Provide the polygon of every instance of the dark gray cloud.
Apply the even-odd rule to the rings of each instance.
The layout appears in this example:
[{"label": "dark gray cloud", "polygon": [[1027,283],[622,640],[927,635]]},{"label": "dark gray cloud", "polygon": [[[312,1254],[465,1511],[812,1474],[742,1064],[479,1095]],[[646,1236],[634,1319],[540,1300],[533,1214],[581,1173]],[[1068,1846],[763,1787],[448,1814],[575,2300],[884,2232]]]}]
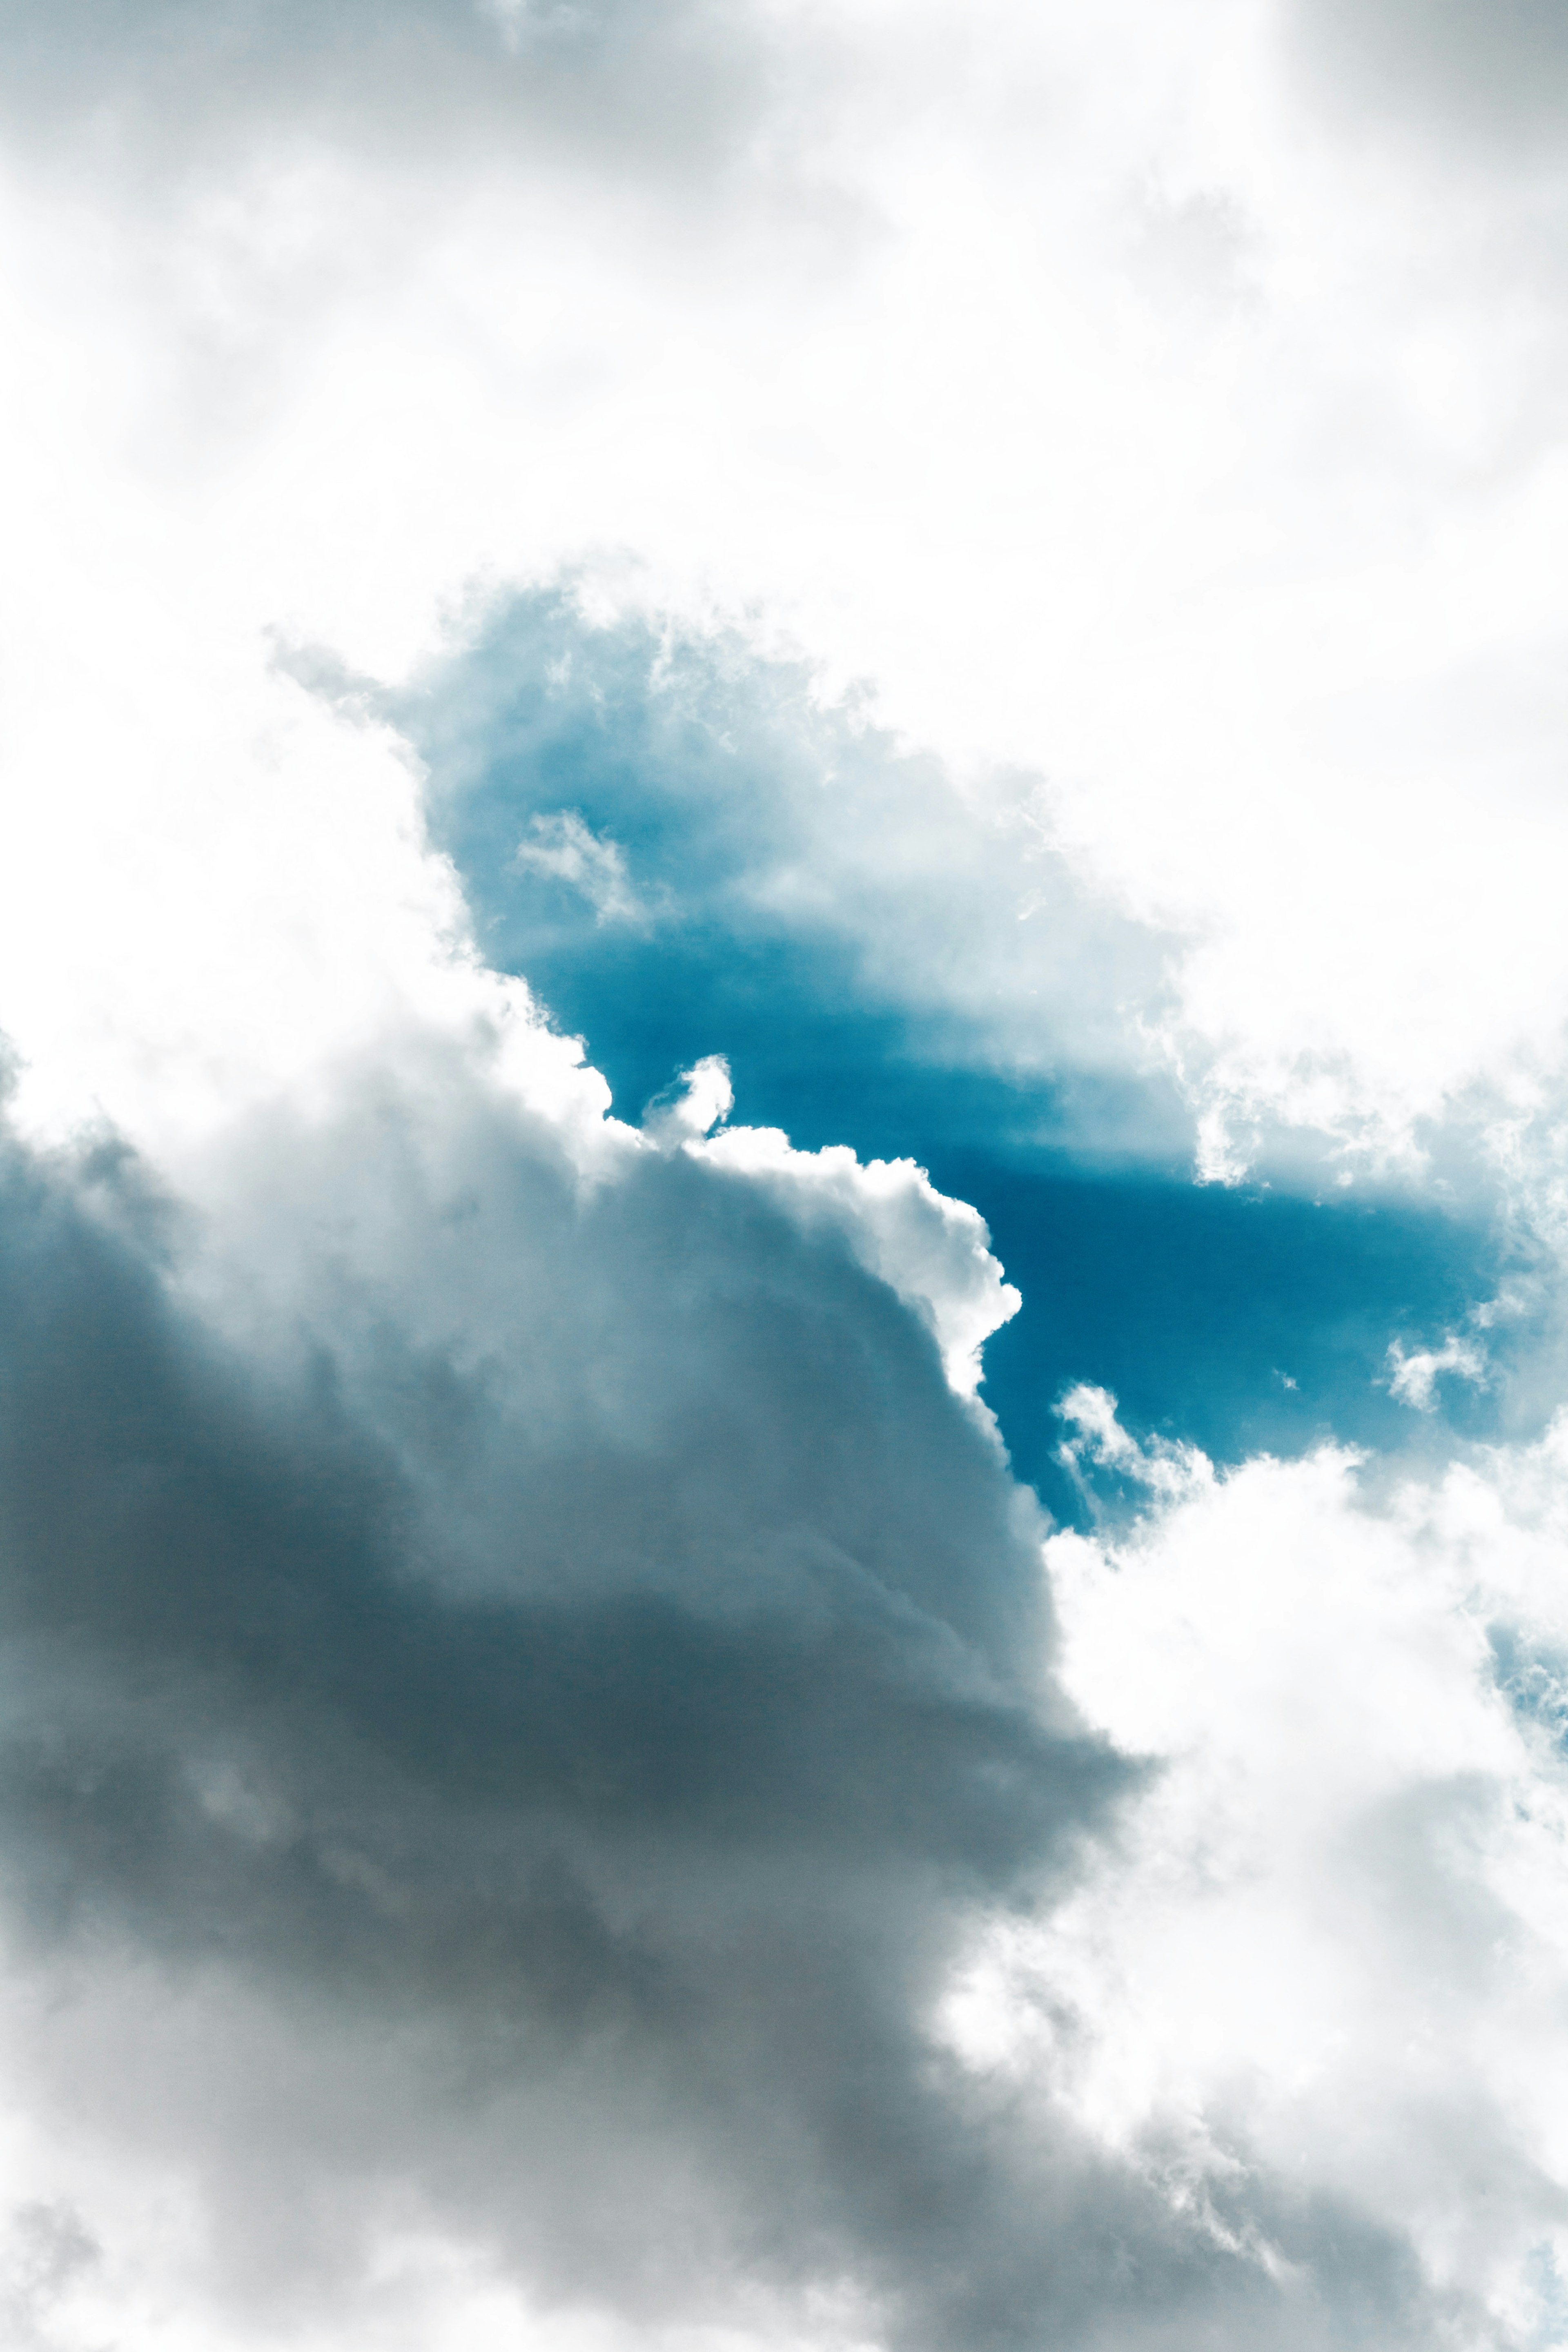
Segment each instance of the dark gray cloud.
[{"label": "dark gray cloud", "polygon": [[[363,1073],[323,1121],[258,1120],[205,1231],[160,1206],[111,1151],[68,1171],[10,1153],[0,1202],[0,1609],[9,1695],[0,1753],[0,1859],[11,1948],[60,2013],[125,1967],[200,2011],[216,2061],[169,2060],[139,2089],[142,2053],[110,2035],[72,2095],[197,2166],[232,2286],[253,2314],[343,2291],[374,2185],[390,2180],[543,2289],[650,2315],[721,2314],[745,2282],[782,2291],[849,2280],[906,2346],[1327,2345],[1354,2322],[1387,2346],[1425,2342],[1433,2314],[1408,2254],[1237,2169],[1233,2236],[1177,2212],[1154,2174],[1096,2153],[1061,2117],[965,2073],[931,2035],[931,2011],[965,1933],[984,1916],[1050,1905],[1135,1778],[1054,1696],[1035,1517],[984,1429],[945,1386],[934,1339],[827,1225],[807,1235],[752,1182],[687,1156],[639,1152],[584,1181],[552,1129],[449,1066],[420,1091]],[[1237,2245],[1262,2226],[1305,2272],[1288,2292]]]},{"label": "dark gray cloud", "polygon": [[1390,116],[1470,135],[1501,150],[1522,141],[1531,152],[1560,129],[1568,108],[1568,14],[1557,0],[1292,0],[1291,20],[1304,55],[1319,81],[1352,105],[1373,107]]}]

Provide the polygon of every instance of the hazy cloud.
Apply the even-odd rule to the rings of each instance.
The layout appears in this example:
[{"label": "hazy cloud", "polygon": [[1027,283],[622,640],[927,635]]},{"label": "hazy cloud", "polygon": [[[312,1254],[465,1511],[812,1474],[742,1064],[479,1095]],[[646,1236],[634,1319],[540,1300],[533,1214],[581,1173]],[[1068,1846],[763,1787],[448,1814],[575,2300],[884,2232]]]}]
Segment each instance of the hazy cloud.
[{"label": "hazy cloud", "polygon": [[1555,0],[1292,0],[1295,24],[1307,56],[1323,82],[1352,103],[1372,104],[1391,116],[1473,135],[1505,157],[1521,142],[1537,155],[1551,157],[1550,142],[1568,110],[1568,20]]},{"label": "hazy cloud", "polygon": [[578,155],[602,170],[680,180],[730,159],[768,96],[765,33],[757,16],[692,0],[647,6],[609,0],[562,6],[473,0],[356,0],[325,10],[293,0],[69,0],[58,8],[22,5],[8,12],[6,93],[0,109],[14,143],[68,135],[84,161],[123,153],[156,169],[234,164],[236,137],[278,152],[321,139],[412,165],[439,157]]}]

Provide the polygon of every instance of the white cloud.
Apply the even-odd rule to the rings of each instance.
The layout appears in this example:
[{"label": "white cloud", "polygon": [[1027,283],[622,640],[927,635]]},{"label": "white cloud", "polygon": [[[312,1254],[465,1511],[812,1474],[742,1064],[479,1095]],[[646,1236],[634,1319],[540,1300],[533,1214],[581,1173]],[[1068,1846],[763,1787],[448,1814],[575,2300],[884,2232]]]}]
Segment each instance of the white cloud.
[{"label": "white cloud", "polygon": [[1116,1398],[1102,1388],[1081,1382],[1064,1393],[1057,1411],[1068,1432],[1059,1449],[1059,1458],[1094,1507],[1093,1474],[1099,1469],[1132,1480],[1137,1488],[1166,1500],[1213,1484],[1213,1466],[1198,1447],[1154,1437],[1142,1443],[1132,1437],[1119,1421]]},{"label": "white cloud", "polygon": [[1063,1622],[1065,1679],[1084,1710],[1155,1767],[1124,1837],[1048,1925],[1009,1929],[982,1948],[949,2011],[951,2030],[978,2068],[1070,2084],[1080,2112],[1191,2209],[1210,2202],[1218,2228],[1272,2235],[1265,2181],[1289,2184],[1280,2212],[1326,2198],[1406,2236],[1453,2298],[1453,2341],[1469,2346],[1559,2342],[1561,2314],[1541,2296],[1568,2263],[1567,2050],[1560,2003],[1568,1956],[1568,1774],[1560,1737],[1567,1630],[1557,1560],[1568,1513],[1568,1428],[1560,1420],[1542,1442],[1386,1491],[1363,1489],[1354,1458],[1339,1453],[1172,1479],[1089,1397],[1072,1416],[1153,1498],[1146,1517],[1092,1538],[1061,1533],[1047,1546]]},{"label": "white cloud", "polygon": [[644,912],[629,882],[625,856],[620,845],[608,836],[595,835],[576,811],[563,810],[531,818],[529,836],[518,846],[514,861],[519,868],[557,879],[580,893],[594,908],[599,922],[637,921]]},{"label": "white cloud", "polygon": [[1449,1333],[1439,1349],[1406,1351],[1399,1340],[1393,1341],[1389,1349],[1390,1393],[1424,1412],[1435,1409],[1436,1385],[1440,1375],[1449,1374],[1483,1387],[1489,1379],[1489,1362],[1482,1349],[1458,1333]]},{"label": "white cloud", "polygon": [[984,1222],[971,1206],[938,1194],[924,1171],[909,1161],[858,1163],[848,1147],[827,1147],[815,1153],[795,1152],[778,1130],[736,1129],[714,1139],[702,1153],[711,1165],[743,1176],[782,1204],[809,1231],[827,1226],[842,1229],[867,1271],[889,1283],[931,1329],[940,1347],[947,1379],[957,1394],[973,1398],[983,1376],[981,1356],[984,1342],[1023,1304],[1018,1291],[1002,1279],[1002,1268],[991,1254]]},{"label": "white cloud", "polygon": [[[1568,979],[1551,877],[1560,869],[1556,394],[1562,374],[1552,175],[1374,142],[1303,82],[1272,10],[1219,1],[1200,12],[921,9],[892,36],[880,10],[658,22],[642,47],[614,11],[516,85],[523,110],[575,74],[561,140],[447,149],[437,172],[393,138],[417,8],[363,40],[363,121],[291,109],[288,17],[257,102],[298,133],[285,151],[252,128],[155,193],[102,151],[71,174],[14,145],[9,193],[11,397],[13,754],[35,803],[93,770],[129,819],[143,774],[239,791],[258,631],[278,625],[384,673],[428,646],[436,611],[474,574],[537,576],[604,550],[606,591],[786,631],[838,679],[869,677],[890,719],[973,777],[1000,760],[1047,776],[1049,820],[1096,887],[1193,935],[1166,1039],[1212,1122],[1213,1168],[1238,1165],[1285,1119],[1409,1161],[1428,1120],[1495,1121],[1525,1087],[1556,1098]],[[714,131],[689,150],[724,199],[692,206],[662,149],[612,170],[587,111],[592,90],[658,69]],[[97,867],[141,862],[119,835],[77,827],[77,879],[102,928]],[[454,58],[495,37],[454,16]],[[152,69],[134,43],[92,74]],[[1129,220],[1187,226],[1154,247]],[[175,64],[195,19],[169,16]]]}]

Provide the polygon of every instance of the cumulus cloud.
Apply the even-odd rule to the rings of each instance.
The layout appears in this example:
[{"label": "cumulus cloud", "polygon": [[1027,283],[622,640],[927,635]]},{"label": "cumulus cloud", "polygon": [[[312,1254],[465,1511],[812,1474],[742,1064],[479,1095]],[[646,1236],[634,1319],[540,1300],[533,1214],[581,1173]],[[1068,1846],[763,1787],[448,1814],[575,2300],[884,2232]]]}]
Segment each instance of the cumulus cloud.
[{"label": "cumulus cloud", "polygon": [[1108,1853],[1047,1923],[1009,1925],[990,1941],[950,2011],[951,2032],[982,2074],[1070,2076],[1079,2112],[1183,2189],[1219,2234],[1272,2250],[1284,2279],[1300,2257],[1279,2231],[1268,2182],[1332,2202],[1414,2251],[1441,2294],[1426,2316],[1427,2341],[1493,2346],[1558,2343],[1568,2209],[1562,2111],[1565,1780],[1562,1742],[1564,1429],[1434,1475],[1393,1480],[1338,1451],[1289,1465],[1262,1458],[1227,1475],[1132,1437],[1101,1396],[1068,1401],[1095,1454],[1153,1507],[1113,1509],[1097,1533],[1055,1535],[1047,1546],[1062,1616],[1065,1681],[1092,1721],[1163,1764],[1137,1797],[1113,1859]]},{"label": "cumulus cloud", "polygon": [[[1166,1624],[1182,1583],[1133,1630],[1124,1612],[1186,1512],[1237,1507],[1194,1455],[1170,1478],[1089,1393],[1071,1406],[1085,1445],[1121,1477],[1152,1482],[1175,1516],[1112,1569],[1105,1633],[1083,1599],[1093,1545],[1050,1547],[1069,1605],[1066,1687],[1040,1562],[1041,1519],[970,1395],[979,1342],[1013,1307],[976,1218],[919,1177],[741,1129],[704,1137],[721,1073],[693,1072],[685,1138],[607,1122],[590,1071],[561,1087],[559,1042],[532,1024],[507,1046],[408,1032],[213,1143],[188,1205],[159,1194],[132,1155],[8,1156],[3,1234],[6,1717],[0,1824],[21,2158],[97,2254],[59,2280],[72,2352],[103,2299],[171,2298],[205,2342],[385,2341],[384,2281],[405,2276],[433,2330],[491,2294],[652,2330],[702,2325],[891,2344],[1326,2346],[1354,2323],[1414,2348],[1479,2301],[1429,2261],[1418,2210],[1372,2197],[1354,2167],[1297,2177],[1280,2144],[1224,2158],[1093,2087],[1131,2057],[1074,1979],[1047,1998],[1053,2057],[1009,2028],[1005,2063],[980,2063],[998,1954],[1078,1950],[1103,1904],[1137,1900],[1146,1826],[1177,1802],[1205,1668]],[[1194,1574],[1233,1555],[1196,1536]]]},{"label": "cumulus cloud", "polygon": [[[1560,79],[1543,13],[1385,7],[1029,8],[735,8],[96,5],[17,9],[1,112],[8,855],[0,864],[0,1000],[19,1075],[0,1201],[2,2313],[17,2340],[63,2352],[669,2345],[1092,2352],[1540,2347],[1564,2332],[1563,1428],[1492,1453],[1453,1434],[1477,1286],[1386,1252],[1377,1305],[1321,1284],[1425,1465],[1331,1449],[1226,1466],[1060,1363],[1077,1533],[1048,1527],[984,1402],[984,1348],[1025,1328],[980,1213],[932,1187],[914,1142],[865,1144],[888,1071],[972,1076],[971,1132],[1069,1144],[1301,1182],[1298,1207],[1373,1168],[1561,1253],[1563,1067],[1559,189],[1535,138]],[[762,1042],[815,1093],[810,1150],[747,1107]],[[1165,1293],[1163,1354],[1226,1354],[1193,1280]],[[1405,136],[1416,117],[1479,129],[1513,109],[1520,147]],[[1238,1212],[1206,1260],[1234,1298],[1256,1280]],[[1388,1357],[1392,1331],[1458,1335]]]},{"label": "cumulus cloud", "polygon": [[[689,2319],[725,2309],[741,2281],[855,2281],[902,2341],[1003,2325],[993,2303],[1056,2293],[1020,2231],[1021,2161],[1089,2178],[1050,2137],[1033,2160],[943,2082],[924,2017],[965,1918],[1050,1897],[1129,1778],[1055,1695],[1032,1506],[942,1367],[942,1252],[983,1255],[984,1235],[916,1182],[794,1168],[781,1138],[757,1145],[772,1181],[721,1145],[653,1150],[633,1129],[604,1129],[585,1160],[563,1128],[440,1046],[404,1038],[390,1069],[353,1072],[327,1116],[258,1115],[209,1182],[200,1235],[170,1234],[123,1160],[103,1155],[73,1178],[13,1153],[5,1196],[5,1502],[8,1678],[4,1866],[13,1962],[53,1985],[69,2032],[43,2024],[26,2073],[46,2102],[74,2034],[105,2035],[128,1970],[153,1969],[172,2031],[226,2042],[216,2080],[178,2068],[153,2116],[140,2116],[134,2053],[107,2050],[87,2108],[133,2163],[196,2158],[198,2230],[231,2294],[279,2312],[353,2282],[379,2199],[503,2252],[542,2292]],[[882,1265],[924,1296],[924,1320],[864,1265],[871,1234]],[[328,2067],[331,2124],[298,2085],[305,2063]],[[961,1286],[953,1354],[973,1350],[979,1318]],[[260,2146],[269,2182],[260,2221],[247,2213]],[[278,2034],[296,2088],[274,2103]]]}]

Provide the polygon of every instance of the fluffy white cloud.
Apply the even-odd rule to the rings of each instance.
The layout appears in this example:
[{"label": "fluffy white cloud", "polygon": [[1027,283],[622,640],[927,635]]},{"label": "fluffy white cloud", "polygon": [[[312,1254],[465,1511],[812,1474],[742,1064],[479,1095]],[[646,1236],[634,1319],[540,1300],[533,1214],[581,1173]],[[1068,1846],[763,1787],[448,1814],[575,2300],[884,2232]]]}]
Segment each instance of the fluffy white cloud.
[{"label": "fluffy white cloud", "polygon": [[1215,2231],[1300,2279],[1279,2221],[1319,2200],[1384,2226],[1415,2248],[1450,2304],[1429,2340],[1492,2346],[1559,2342],[1568,2258],[1568,2054],[1561,1998],[1568,1959],[1567,1631],[1560,1559],[1568,1515],[1568,1428],[1560,1418],[1542,1441],[1404,1484],[1333,1451],[1292,1465],[1260,1459],[1223,1478],[1197,1454],[1138,1448],[1100,1394],[1071,1400],[1072,1443],[1089,1477],[1126,1482],[1103,1534],[1053,1536],[1047,1549],[1063,1624],[1065,1681],[1090,1718],[1156,1767],[1113,1852],[1045,1927],[1014,1927],[988,1943],[949,2009],[951,2030],[977,2069],[1070,2084],[1079,2111]]}]

